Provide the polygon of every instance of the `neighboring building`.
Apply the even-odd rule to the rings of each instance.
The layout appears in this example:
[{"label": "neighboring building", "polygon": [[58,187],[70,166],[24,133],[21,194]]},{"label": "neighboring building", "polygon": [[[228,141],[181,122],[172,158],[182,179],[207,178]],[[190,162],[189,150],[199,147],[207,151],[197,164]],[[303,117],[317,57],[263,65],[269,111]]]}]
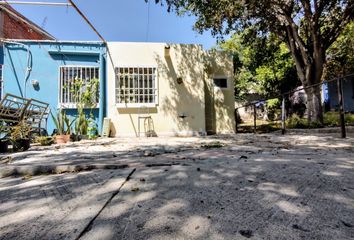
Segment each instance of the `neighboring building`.
[{"label": "neighboring building", "polygon": [[37,25],[22,15],[9,5],[1,4],[0,7],[0,38],[5,39],[20,39],[43,40],[54,40],[55,38],[47,32]]},{"label": "neighboring building", "polygon": [[0,43],[0,98],[3,95],[2,82],[3,77],[1,73],[2,73],[3,63],[4,62],[3,55],[3,43],[4,39],[16,39],[39,40],[54,40],[55,38],[47,32],[37,25],[18,12],[8,4],[0,4],[0,39],[2,40]]},{"label": "neighboring building", "polygon": [[200,45],[185,45],[177,44],[169,45],[165,43],[124,43],[113,42],[107,44],[112,58],[107,60],[107,104],[108,116],[111,120],[111,132],[113,136],[139,136],[139,124],[141,132],[147,132],[157,136],[166,135],[203,135],[207,133],[233,133],[235,128],[234,113],[234,98],[233,69],[232,58],[223,53],[215,52],[205,52]]},{"label": "neighboring building", "polygon": [[[234,107],[234,91],[232,58],[225,53],[213,51],[209,52],[204,51],[200,45],[189,45],[158,43],[120,43],[116,42],[108,43],[110,57],[106,56],[107,52],[106,47],[103,43],[99,42],[33,41],[35,40],[19,41],[12,40],[4,43],[4,92],[35,99],[49,103],[53,112],[63,107],[71,117],[76,115],[76,103],[72,99],[70,91],[66,91],[64,87],[69,85],[77,78],[84,79],[99,78],[100,84],[100,96],[94,115],[100,128],[103,124],[103,118],[108,117],[111,121],[111,136],[138,136],[140,127],[141,136],[147,135],[197,135],[231,133],[235,132]],[[55,126],[49,117],[48,130],[50,134]]]},{"label": "neighboring building", "polygon": [[[23,41],[17,41],[13,40],[4,43],[3,92],[34,99],[49,103],[52,111],[55,112],[58,108],[62,108],[66,109],[67,113],[72,116],[76,115],[76,103],[72,95],[66,86],[70,86],[76,78],[88,80],[94,78],[100,80],[100,96],[97,106],[92,113],[101,127],[104,114],[104,98],[105,68],[105,57],[106,49],[103,43],[99,42],[79,42],[57,41],[37,41],[33,40]],[[50,135],[55,127],[51,118],[48,118],[48,132]]]},{"label": "neighboring building", "polygon": [[[343,97],[344,111],[354,113],[354,77],[348,77],[344,79],[343,79],[342,83],[343,89]],[[327,110],[337,110],[339,109],[338,100],[338,94],[337,81],[335,81],[327,84],[323,91],[327,93],[325,96],[325,104],[327,104],[327,108],[330,108]]]}]

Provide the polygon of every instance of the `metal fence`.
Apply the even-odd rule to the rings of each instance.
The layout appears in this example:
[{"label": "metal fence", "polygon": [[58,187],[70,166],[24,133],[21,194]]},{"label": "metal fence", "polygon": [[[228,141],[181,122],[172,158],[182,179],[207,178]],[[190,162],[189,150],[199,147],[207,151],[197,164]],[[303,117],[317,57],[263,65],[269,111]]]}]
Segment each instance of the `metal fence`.
[{"label": "metal fence", "polygon": [[[281,130],[282,134],[285,134],[286,130],[291,128],[310,129],[328,127],[340,130],[342,139],[346,137],[346,126],[354,126],[354,74],[348,74],[348,75],[332,79],[304,87],[299,87],[291,91],[266,99],[249,100],[240,104],[235,108],[236,128],[236,133],[261,133]],[[323,121],[317,122],[309,122],[308,119],[312,113],[308,108],[308,96],[305,91],[316,88],[320,89],[320,98],[321,104],[320,111],[322,111]]]}]

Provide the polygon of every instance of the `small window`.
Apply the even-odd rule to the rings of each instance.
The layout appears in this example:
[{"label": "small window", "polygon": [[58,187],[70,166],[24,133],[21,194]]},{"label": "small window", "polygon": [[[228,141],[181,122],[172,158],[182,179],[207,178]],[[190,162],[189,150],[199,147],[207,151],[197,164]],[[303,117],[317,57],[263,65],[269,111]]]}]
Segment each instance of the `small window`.
[{"label": "small window", "polygon": [[229,87],[227,85],[227,79],[225,78],[214,78],[214,85],[220,88],[225,88]]},{"label": "small window", "polygon": [[127,104],[141,106],[139,105],[144,105],[157,104],[157,72],[156,68],[152,67],[120,67],[115,69],[116,75],[116,104]]},{"label": "small window", "polygon": [[354,100],[354,77],[353,77],[349,80],[351,81],[352,91],[352,97]]},{"label": "small window", "polygon": [[90,87],[89,91],[95,93],[92,97],[92,102],[98,104],[99,100],[99,68],[90,66],[60,66],[60,82],[59,103],[65,107],[76,107],[76,104],[79,103],[82,93],[85,93]]}]

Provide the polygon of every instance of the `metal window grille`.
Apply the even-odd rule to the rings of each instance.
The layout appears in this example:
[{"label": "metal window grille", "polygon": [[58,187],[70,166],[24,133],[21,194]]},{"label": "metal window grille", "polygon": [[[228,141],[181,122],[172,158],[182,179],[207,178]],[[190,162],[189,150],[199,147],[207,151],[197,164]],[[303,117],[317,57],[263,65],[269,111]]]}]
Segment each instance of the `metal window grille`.
[{"label": "metal window grille", "polygon": [[140,105],[149,104],[157,104],[157,72],[156,68],[152,67],[115,67],[116,83],[116,104],[122,104],[126,103],[131,104],[142,104]]},{"label": "metal window grille", "polygon": [[[80,99],[80,93],[83,93],[86,89],[91,80],[95,79],[99,79],[99,68],[91,66],[60,66],[60,90],[59,101],[61,104],[74,105],[78,103]],[[99,89],[97,89],[97,93],[93,98],[93,102],[99,103]],[[79,80],[83,81],[82,85],[80,90],[74,82]]]}]

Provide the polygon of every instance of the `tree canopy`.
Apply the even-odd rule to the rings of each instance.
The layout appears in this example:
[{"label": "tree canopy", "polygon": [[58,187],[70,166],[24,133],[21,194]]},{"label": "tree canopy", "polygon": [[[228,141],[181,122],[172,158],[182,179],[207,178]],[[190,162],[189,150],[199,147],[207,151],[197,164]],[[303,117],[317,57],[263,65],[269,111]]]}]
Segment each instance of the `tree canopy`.
[{"label": "tree canopy", "polygon": [[337,40],[327,51],[327,61],[325,69],[325,73],[324,78],[327,79],[331,79],[337,77],[341,75],[343,76],[354,73],[354,21],[348,25],[344,30]]},{"label": "tree canopy", "polygon": [[196,16],[195,29],[200,32],[207,30],[211,30],[214,35],[221,34],[228,34],[234,31],[242,31],[251,26],[261,35],[274,34],[281,40],[285,42],[290,51],[296,67],[298,77],[306,88],[308,108],[308,121],[323,121],[320,87],[311,87],[312,85],[320,83],[322,78],[326,56],[326,51],[336,40],[343,30],[354,17],[354,0],[155,0],[156,3],[167,4],[169,11],[174,11],[178,14],[188,14]]},{"label": "tree canopy", "polygon": [[[256,94],[263,98],[267,98],[277,96],[281,93],[289,91],[302,84],[300,83],[297,76],[294,62],[291,57],[291,54],[284,43],[282,42],[273,34],[266,36],[257,36],[255,32],[251,29],[247,29],[245,32],[233,35],[230,39],[220,44],[221,49],[232,53],[234,57],[235,73],[235,89],[236,99],[242,100],[250,93]],[[248,41],[248,35],[253,34],[253,41]]]}]

